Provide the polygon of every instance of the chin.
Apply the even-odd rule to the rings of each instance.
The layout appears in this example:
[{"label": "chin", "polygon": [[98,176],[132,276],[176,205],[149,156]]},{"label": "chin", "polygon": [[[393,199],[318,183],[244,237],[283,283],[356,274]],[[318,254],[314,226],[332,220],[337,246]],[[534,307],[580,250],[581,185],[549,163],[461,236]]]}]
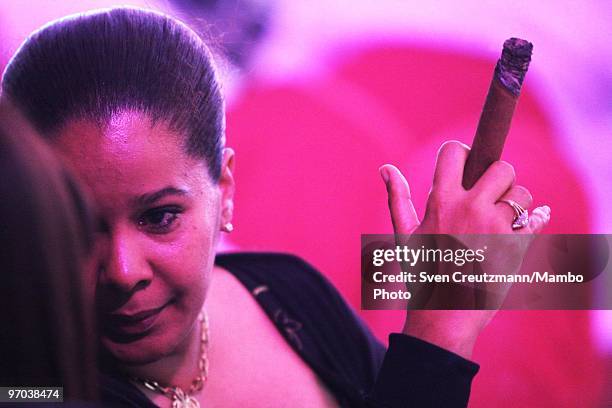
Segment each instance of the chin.
[{"label": "chin", "polygon": [[166,332],[159,335],[150,334],[139,337],[131,336],[131,338],[117,338],[117,336],[103,336],[101,342],[106,352],[110,354],[118,363],[125,365],[141,365],[153,363],[171,354],[176,350],[179,340],[172,341],[172,338]]}]

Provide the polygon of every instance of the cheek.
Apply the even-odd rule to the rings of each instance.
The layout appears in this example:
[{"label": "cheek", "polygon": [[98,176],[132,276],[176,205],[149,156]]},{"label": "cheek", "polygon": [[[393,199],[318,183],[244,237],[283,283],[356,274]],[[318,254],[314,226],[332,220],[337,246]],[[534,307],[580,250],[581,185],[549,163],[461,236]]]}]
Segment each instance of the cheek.
[{"label": "cheek", "polygon": [[201,221],[195,223],[187,219],[182,220],[182,224],[180,230],[172,241],[159,245],[153,244],[150,249],[151,253],[150,261],[152,267],[157,274],[157,278],[164,280],[168,286],[172,287],[177,291],[199,297],[203,296],[207,288],[210,275],[213,266],[215,254],[214,246],[215,238],[215,222],[211,222],[209,218],[200,218],[196,216],[190,218]]},{"label": "cheek", "polygon": [[81,282],[86,301],[93,301],[95,298],[98,281],[98,275],[102,264],[107,257],[108,247],[106,240],[96,237],[92,248],[88,256],[84,260],[82,264]]}]

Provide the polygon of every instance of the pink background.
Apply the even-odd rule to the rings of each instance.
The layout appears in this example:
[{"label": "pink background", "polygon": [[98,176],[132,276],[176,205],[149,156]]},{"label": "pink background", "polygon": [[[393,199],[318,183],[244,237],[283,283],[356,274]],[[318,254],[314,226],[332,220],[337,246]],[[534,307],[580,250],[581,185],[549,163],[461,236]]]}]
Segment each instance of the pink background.
[{"label": "pink background", "polygon": [[[513,7],[478,1],[440,1],[423,4],[393,1],[327,1],[287,0],[270,2],[271,28],[247,69],[241,71],[221,62],[228,101],[228,144],[237,151],[235,231],[224,245],[226,249],[283,251],[298,254],[323,271],[357,310],[359,306],[360,233],[392,233],[386,205],[386,191],[376,169],[385,162],[397,165],[409,180],[417,210],[422,215],[433,171],[436,150],[445,139],[471,141],[494,66],[504,40],[514,35],[534,42],[534,55],[503,157],[515,166],[518,182],[531,189],[537,205],[547,204],[553,209],[549,232],[582,233],[612,233],[610,164],[612,119],[611,30],[612,7],[603,2],[536,2],[511,2]],[[474,383],[470,407],[605,407],[611,395],[612,318],[610,312],[501,311],[479,339],[474,358],[482,367]],[[33,2],[7,1],[0,4],[0,65],[5,62],[30,30],[51,19],[87,8],[77,1],[38,1]],[[400,330],[405,313],[376,311],[360,313],[381,340],[386,341],[387,333]],[[139,3],[175,14],[167,1]],[[109,1],[86,2],[88,8],[111,5]]]}]

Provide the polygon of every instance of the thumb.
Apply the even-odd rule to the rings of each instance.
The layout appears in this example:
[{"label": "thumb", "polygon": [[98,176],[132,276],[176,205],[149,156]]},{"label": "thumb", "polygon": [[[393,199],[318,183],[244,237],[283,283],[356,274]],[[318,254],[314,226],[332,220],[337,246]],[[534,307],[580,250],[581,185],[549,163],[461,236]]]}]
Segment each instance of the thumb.
[{"label": "thumb", "polygon": [[388,196],[388,203],[393,226],[396,234],[411,234],[420,224],[419,219],[411,199],[411,195],[409,186],[406,180],[400,171],[393,165],[387,164],[380,167],[379,171],[386,185]]}]

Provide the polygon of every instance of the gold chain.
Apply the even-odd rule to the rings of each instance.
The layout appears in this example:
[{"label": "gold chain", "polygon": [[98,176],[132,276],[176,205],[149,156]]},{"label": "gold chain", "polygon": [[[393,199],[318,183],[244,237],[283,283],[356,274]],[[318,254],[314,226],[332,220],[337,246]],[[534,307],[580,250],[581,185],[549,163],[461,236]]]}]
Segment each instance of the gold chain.
[{"label": "gold chain", "polygon": [[200,313],[199,318],[201,325],[200,357],[198,364],[199,374],[192,382],[188,392],[183,391],[179,386],[164,386],[153,380],[137,378],[133,378],[133,380],[143,385],[150,390],[162,394],[171,399],[173,408],[198,408],[199,404],[197,400],[190,395],[201,390],[206,382],[208,377],[209,362],[208,357],[209,331],[209,326],[207,312],[204,310]]}]

